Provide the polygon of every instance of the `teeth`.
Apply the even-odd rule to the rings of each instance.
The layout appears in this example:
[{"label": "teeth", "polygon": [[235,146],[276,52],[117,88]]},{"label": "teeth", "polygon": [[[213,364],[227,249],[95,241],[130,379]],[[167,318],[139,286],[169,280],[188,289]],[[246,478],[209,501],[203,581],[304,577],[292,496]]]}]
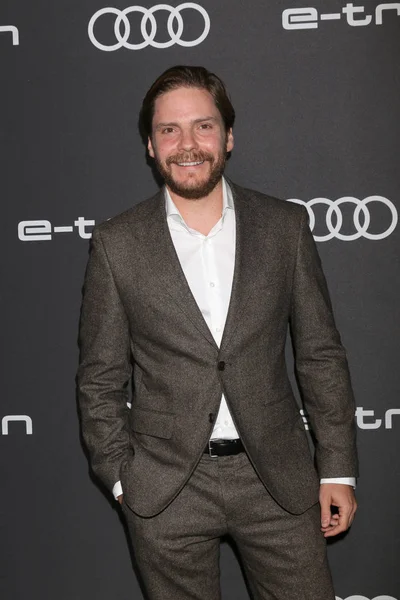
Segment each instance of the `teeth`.
[{"label": "teeth", "polygon": [[183,167],[190,166],[195,166],[203,164],[204,161],[200,161],[196,162],[192,162],[176,163],[180,166],[185,166]]}]

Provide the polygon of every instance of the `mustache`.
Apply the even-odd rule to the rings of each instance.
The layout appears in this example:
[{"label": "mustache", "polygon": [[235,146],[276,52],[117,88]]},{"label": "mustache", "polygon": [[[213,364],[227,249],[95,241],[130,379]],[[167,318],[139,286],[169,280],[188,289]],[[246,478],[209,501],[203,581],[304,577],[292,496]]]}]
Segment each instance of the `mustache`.
[{"label": "mustache", "polygon": [[212,154],[204,151],[193,151],[191,152],[187,152],[173,155],[169,156],[166,160],[166,165],[170,166],[169,165],[174,163],[195,162],[201,162],[208,161],[213,162],[214,158]]}]

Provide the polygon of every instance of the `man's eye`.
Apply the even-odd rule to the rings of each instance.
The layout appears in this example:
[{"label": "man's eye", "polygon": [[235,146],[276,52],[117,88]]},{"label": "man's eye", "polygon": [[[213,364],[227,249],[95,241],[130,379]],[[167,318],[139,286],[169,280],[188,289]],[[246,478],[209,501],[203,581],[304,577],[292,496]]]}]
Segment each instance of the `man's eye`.
[{"label": "man's eye", "polygon": [[164,134],[173,133],[174,131],[175,130],[171,127],[166,127],[161,130],[161,132]]},{"label": "man's eye", "polygon": [[201,124],[200,127],[202,129],[211,129],[212,127],[212,125],[208,123],[203,123],[205,124]]}]

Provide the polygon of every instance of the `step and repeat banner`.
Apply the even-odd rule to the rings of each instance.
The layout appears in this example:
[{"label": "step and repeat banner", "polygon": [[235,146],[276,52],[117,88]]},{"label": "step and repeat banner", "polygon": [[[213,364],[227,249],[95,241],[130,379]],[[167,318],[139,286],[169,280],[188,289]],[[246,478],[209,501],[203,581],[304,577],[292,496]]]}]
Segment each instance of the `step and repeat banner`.
[{"label": "step and repeat banner", "polygon": [[[399,362],[400,350],[400,227],[397,219],[400,208],[400,2],[313,0],[209,0],[164,4],[143,0],[141,6],[103,0],[14,0],[0,5],[2,250],[2,349],[0,538],[1,542],[0,583],[3,600],[139,600],[143,599],[118,505],[90,474],[79,432],[75,386],[78,357],[77,337],[82,285],[93,226],[153,194],[157,188],[137,127],[141,100],[154,78],[173,64],[203,65],[225,80],[237,113],[234,148],[226,173],[237,183],[306,206],[331,291],[337,321],[349,358],[356,398],[361,474],[358,484],[359,513],[349,534],[328,544],[337,600],[400,600],[399,470],[400,394]],[[248,598],[237,556],[226,541],[221,552],[222,598],[236,600]]]}]

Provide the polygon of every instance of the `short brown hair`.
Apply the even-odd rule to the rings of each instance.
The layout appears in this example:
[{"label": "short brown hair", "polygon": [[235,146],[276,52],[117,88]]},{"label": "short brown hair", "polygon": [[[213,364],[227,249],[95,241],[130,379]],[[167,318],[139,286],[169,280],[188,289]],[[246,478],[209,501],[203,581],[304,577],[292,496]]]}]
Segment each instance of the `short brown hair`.
[{"label": "short brown hair", "polygon": [[226,132],[233,127],[235,119],[235,112],[227,93],[225,86],[220,78],[203,67],[199,66],[181,66],[177,65],[168,69],[157,78],[148,91],[143,101],[140,113],[139,122],[142,135],[145,139],[151,136],[155,102],[158,97],[167,92],[182,87],[205,89],[211,94],[223,120]]}]

